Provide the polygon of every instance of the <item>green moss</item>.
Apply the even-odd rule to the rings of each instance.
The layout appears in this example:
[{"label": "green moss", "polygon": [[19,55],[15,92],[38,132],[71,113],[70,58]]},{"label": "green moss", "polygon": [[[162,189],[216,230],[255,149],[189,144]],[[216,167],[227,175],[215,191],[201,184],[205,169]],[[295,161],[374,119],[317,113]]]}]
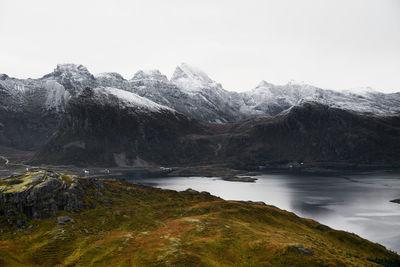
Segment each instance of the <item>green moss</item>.
[{"label": "green moss", "polygon": [[74,175],[70,175],[62,174],[61,173],[60,178],[69,185],[71,185],[73,180],[76,176]]},{"label": "green moss", "polygon": [[[13,193],[22,192],[29,188],[29,186],[33,183],[32,178],[45,175],[45,171],[34,171],[32,172],[26,172],[25,174],[17,176],[4,179],[0,185],[0,191],[5,194],[9,193]],[[13,180],[14,182],[15,180],[19,180],[21,182],[13,184],[12,185]]]}]

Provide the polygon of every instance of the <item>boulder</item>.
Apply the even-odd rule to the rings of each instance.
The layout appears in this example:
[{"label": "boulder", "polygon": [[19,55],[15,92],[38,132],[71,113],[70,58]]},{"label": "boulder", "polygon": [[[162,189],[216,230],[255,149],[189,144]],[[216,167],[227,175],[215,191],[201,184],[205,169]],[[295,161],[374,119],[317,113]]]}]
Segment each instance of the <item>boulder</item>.
[{"label": "boulder", "polygon": [[75,221],[71,218],[68,216],[61,216],[57,218],[57,221],[59,225],[65,225],[67,223],[74,223]]}]

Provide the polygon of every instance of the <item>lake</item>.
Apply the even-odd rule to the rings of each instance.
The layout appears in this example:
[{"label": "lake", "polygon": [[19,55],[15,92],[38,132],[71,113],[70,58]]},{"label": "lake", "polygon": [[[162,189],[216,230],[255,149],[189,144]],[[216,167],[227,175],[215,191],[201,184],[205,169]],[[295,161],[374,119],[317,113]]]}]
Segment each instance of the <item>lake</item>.
[{"label": "lake", "polygon": [[266,174],[251,176],[259,179],[254,183],[232,182],[223,180],[217,177],[210,178],[202,177],[177,177],[159,178],[131,179],[129,181],[151,185],[157,187],[181,191],[190,188],[200,191],[206,191],[227,200],[242,200],[261,201],[295,213],[299,216],[314,219],[335,229],[352,232],[371,241],[379,243],[392,250],[400,252],[400,204],[388,202],[400,196],[400,173],[371,172],[370,173],[337,175],[332,176],[316,175]]}]

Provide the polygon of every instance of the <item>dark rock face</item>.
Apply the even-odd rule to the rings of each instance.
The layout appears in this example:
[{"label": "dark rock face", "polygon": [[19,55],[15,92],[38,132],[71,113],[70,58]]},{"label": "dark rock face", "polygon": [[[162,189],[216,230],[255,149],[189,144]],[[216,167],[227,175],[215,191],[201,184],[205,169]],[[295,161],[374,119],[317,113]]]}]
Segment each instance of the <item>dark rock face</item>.
[{"label": "dark rock face", "polygon": [[57,128],[58,124],[61,119],[61,115],[57,113],[51,112],[43,113],[39,111],[15,111],[5,110],[0,107],[0,144],[15,148],[27,150],[37,150],[43,146],[48,140]]},{"label": "dark rock face", "polygon": [[[88,186],[92,186],[97,181],[88,179],[78,178],[74,176],[65,176],[55,173],[42,170],[36,171],[28,172],[18,177],[12,177],[2,180],[0,186],[0,216],[4,216],[9,224],[14,224],[23,225],[27,217],[31,218],[41,219],[56,216],[56,212],[60,210],[72,211],[76,211],[81,209],[88,208],[82,201],[83,197],[87,190]],[[13,183],[14,180],[20,181],[17,183]]]},{"label": "dark rock face", "polygon": [[383,117],[367,116],[311,102],[294,107],[286,113],[273,118],[262,118],[239,123],[235,125],[232,137],[226,151],[226,156],[241,162],[257,162],[261,165],[279,161],[312,162],[319,161],[352,163],[357,164],[387,164],[400,165],[400,117]]},{"label": "dark rock face", "polygon": [[110,96],[100,100],[95,98],[96,90],[87,88],[80,96],[70,101],[60,127],[46,146],[36,157],[36,161],[54,163],[86,165],[133,166],[141,166],[155,162],[176,162],[180,159],[192,158],[191,154],[185,155],[180,148],[180,144],[186,135],[193,132],[202,133],[202,124],[174,111],[167,109],[162,109],[158,111],[144,109],[134,106],[124,106],[119,99]]},{"label": "dark rock face", "polygon": [[121,111],[119,106],[111,103],[102,106],[91,100],[90,93],[72,101],[61,127],[38,157],[38,161],[48,163],[131,166],[142,162],[173,165],[227,162],[237,167],[246,166],[263,166],[276,163],[303,162],[344,162],[348,164],[377,164],[400,165],[400,117],[379,117],[362,115],[312,102],[301,104],[278,116],[251,119],[237,123],[219,124],[208,124],[189,119],[184,116],[166,111],[153,113],[142,113],[133,108]]}]

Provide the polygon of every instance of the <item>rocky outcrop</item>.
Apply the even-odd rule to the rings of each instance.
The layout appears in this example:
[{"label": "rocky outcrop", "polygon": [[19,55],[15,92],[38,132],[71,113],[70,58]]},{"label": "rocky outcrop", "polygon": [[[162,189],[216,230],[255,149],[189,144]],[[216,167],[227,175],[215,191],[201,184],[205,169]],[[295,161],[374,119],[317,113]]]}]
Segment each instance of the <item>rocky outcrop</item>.
[{"label": "rocky outcrop", "polygon": [[68,211],[76,211],[90,207],[83,202],[83,198],[87,191],[87,187],[96,184],[97,188],[101,188],[100,182],[92,179],[85,179],[70,175],[62,175],[54,172],[41,170],[30,171],[18,176],[4,179],[0,181],[0,218],[5,219],[7,223],[21,225],[29,218],[42,219],[56,216],[57,211],[63,210]]}]

